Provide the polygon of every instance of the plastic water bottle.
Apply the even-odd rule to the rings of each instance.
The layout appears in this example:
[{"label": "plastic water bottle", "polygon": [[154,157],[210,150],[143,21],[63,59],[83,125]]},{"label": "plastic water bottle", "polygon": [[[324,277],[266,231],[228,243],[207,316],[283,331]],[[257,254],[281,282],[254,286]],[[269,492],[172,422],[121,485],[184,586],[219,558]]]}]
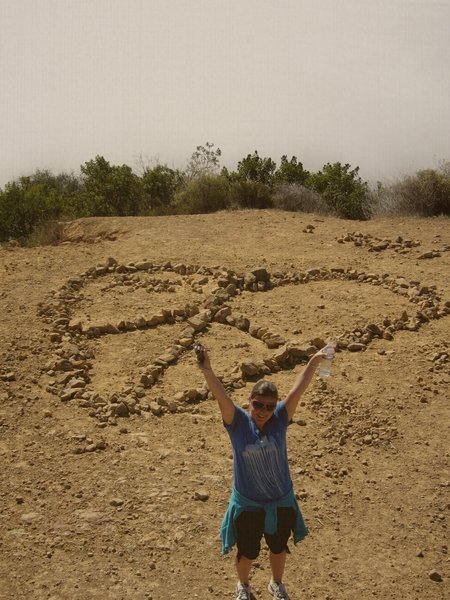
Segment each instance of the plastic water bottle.
[{"label": "plastic water bottle", "polygon": [[327,358],[320,363],[319,370],[319,377],[325,378],[331,376],[331,371],[332,361],[334,357],[335,349],[335,344],[329,341],[324,350],[326,354]]}]

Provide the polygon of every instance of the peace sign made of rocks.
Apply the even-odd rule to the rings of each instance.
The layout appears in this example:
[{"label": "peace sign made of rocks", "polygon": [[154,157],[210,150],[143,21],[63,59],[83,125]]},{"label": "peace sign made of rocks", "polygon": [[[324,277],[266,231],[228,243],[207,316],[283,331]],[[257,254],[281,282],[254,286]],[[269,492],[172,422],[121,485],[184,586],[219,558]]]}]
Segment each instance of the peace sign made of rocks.
[{"label": "peace sign made of rocks", "polygon": [[[259,294],[284,286],[301,286],[314,282],[335,280],[381,287],[406,299],[414,308],[411,315],[405,310],[395,317],[387,316],[380,322],[371,322],[335,336],[337,351],[359,352],[365,350],[375,337],[392,340],[398,330],[417,331],[427,322],[447,316],[450,312],[450,301],[442,302],[433,287],[408,282],[403,278],[342,268],[314,268],[296,272],[269,272],[263,267],[256,267],[241,274],[219,266],[210,267],[169,262],[157,263],[147,260],[125,264],[109,257],[103,265],[93,266],[83,273],[69,278],[59,290],[52,291],[48,299],[39,305],[39,314],[51,328],[50,338],[54,346],[54,355],[43,367],[49,378],[47,390],[59,396],[62,401],[76,400],[78,405],[88,409],[101,427],[117,423],[117,419],[147,410],[156,415],[183,410],[207,398],[208,392],[205,387],[182,390],[170,401],[146,403],[146,394],[186,352],[191,350],[198,335],[206,333],[213,323],[231,326],[264,343],[269,351],[263,360],[242,362],[238,371],[233,370],[222,378],[225,387],[235,389],[244,386],[246,381],[285,369],[305,361],[325,343],[319,331],[315,338],[304,342],[288,340],[277,332],[251,322],[248,316],[233,312],[233,299],[244,292]],[[113,390],[106,399],[91,386],[91,372],[96,357],[91,340],[138,330],[148,330],[175,324],[179,326],[172,343],[141,370],[138,381],[124,390]],[[85,299],[83,293],[88,287],[100,282],[102,294],[107,290],[144,291],[154,296],[177,291],[177,286],[184,285],[187,291],[183,297],[186,301],[179,306],[171,302],[151,312],[131,319],[122,315],[95,321],[74,317],[75,308]],[[115,314],[120,313],[120,302]]]}]

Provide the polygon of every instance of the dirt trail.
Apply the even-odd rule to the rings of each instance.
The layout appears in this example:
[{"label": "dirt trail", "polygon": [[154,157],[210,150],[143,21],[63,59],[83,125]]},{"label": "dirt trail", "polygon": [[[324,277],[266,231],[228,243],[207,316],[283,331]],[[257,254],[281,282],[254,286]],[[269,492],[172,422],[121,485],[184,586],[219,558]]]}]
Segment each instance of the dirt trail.
[{"label": "dirt trail", "polygon": [[[220,557],[218,531],[231,486],[231,450],[214,401],[206,393],[191,350],[193,339],[206,343],[214,365],[238,403],[245,406],[251,381],[264,373],[286,394],[314,344],[332,337],[340,342],[332,377],[325,383],[316,377],[303,399],[289,433],[290,469],[310,534],[289,556],[285,579],[293,599],[341,600],[380,599],[440,600],[450,596],[448,541],[450,474],[448,445],[450,362],[450,229],[448,219],[389,219],[363,223],[270,211],[247,211],[183,217],[86,219],[70,223],[61,246],[31,249],[0,247],[0,345],[0,495],[1,598],[33,600],[183,600],[232,597],[235,581],[232,556]],[[264,549],[252,577],[258,600],[267,598],[268,555]]]}]

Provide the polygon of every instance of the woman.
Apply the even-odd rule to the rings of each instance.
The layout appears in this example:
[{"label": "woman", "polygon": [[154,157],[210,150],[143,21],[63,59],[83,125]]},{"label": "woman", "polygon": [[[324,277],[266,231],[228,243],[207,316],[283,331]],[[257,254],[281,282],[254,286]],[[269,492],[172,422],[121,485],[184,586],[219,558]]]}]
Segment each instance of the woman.
[{"label": "woman", "polygon": [[261,539],[264,535],[268,547],[272,577],[267,588],[275,600],[290,600],[283,581],[288,539],[292,532],[295,544],[307,535],[307,530],[295,497],[287,459],[286,432],[301,397],[311,381],[317,366],[330,356],[323,349],[314,354],[301,374],[297,377],[293,386],[284,401],[279,401],[277,388],[271,381],[260,380],[253,388],[250,395],[248,413],[233,403],[212,369],[208,354],[203,346],[197,349],[198,364],[212,393],[217,401],[233,447],[233,488],[229,504],[223,520],[221,530],[222,550],[225,554],[236,544],[235,564],[238,577],[235,600],[250,600],[254,598],[249,581],[252,563],[259,556]]}]

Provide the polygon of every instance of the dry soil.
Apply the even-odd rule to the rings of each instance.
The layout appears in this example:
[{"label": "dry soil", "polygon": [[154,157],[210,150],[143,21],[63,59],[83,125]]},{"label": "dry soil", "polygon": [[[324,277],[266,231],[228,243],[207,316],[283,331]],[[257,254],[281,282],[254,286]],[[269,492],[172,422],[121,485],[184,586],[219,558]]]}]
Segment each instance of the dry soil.
[{"label": "dry soil", "polygon": [[[336,355],[332,376],[325,383],[316,376],[304,396],[288,435],[291,473],[310,535],[290,551],[285,579],[293,600],[413,599],[436,600],[450,597],[448,541],[449,495],[449,333],[450,229],[448,219],[388,219],[363,223],[270,211],[245,211],[195,216],[79,220],[68,225],[62,245],[27,249],[10,244],[0,248],[0,437],[0,496],[0,598],[34,600],[183,600],[232,597],[235,581],[232,555],[221,557],[218,531],[230,492],[232,465],[230,445],[213,398],[202,395],[202,380],[190,348],[164,363],[154,385],[140,385],[143,372],[183,338],[186,325],[181,307],[202,307],[222,277],[240,275],[262,266],[280,284],[264,291],[243,290],[226,301],[231,310],[288,342],[306,345],[315,340],[361,338],[364,350],[352,351],[344,347]],[[239,379],[242,362],[269,363],[282,348],[270,348],[259,338],[225,320],[208,322],[194,337],[208,347],[216,372],[234,385],[233,399],[245,407],[252,377]],[[90,324],[128,322],[179,309],[179,317],[151,327],[127,327],[97,336]],[[255,565],[252,581],[257,599],[269,598],[266,588],[270,574],[265,547]],[[301,361],[273,369],[268,375],[285,394],[303,366]],[[367,324],[384,324],[392,335],[364,337]],[[158,267],[128,276],[144,260]],[[69,378],[79,382],[66,393]]]}]

